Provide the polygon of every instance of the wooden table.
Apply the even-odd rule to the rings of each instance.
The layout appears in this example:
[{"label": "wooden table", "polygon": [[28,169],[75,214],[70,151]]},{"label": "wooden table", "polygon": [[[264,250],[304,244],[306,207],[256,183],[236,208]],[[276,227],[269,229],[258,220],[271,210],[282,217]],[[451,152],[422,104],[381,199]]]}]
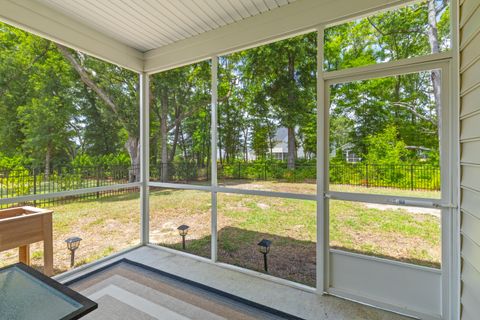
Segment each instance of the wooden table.
[{"label": "wooden table", "polygon": [[52,215],[53,211],[33,207],[25,206],[0,210],[0,252],[19,247],[19,260],[25,264],[30,266],[30,244],[41,241],[43,241],[44,253],[44,273],[49,276],[53,275],[53,246],[52,223]]}]

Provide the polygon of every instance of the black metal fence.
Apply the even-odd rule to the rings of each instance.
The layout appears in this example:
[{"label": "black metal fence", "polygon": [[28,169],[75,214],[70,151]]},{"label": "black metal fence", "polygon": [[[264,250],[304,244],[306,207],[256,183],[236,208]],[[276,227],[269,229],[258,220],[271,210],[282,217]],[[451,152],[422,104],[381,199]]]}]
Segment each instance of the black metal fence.
[{"label": "black metal fence", "polygon": [[150,176],[152,180],[165,182],[186,183],[200,181],[207,181],[211,179],[210,170],[210,164],[201,164],[186,162],[172,162],[170,163],[161,163],[154,165],[150,165]]},{"label": "black metal fence", "polygon": [[[133,182],[138,176],[139,168],[130,166],[119,166],[100,166],[78,167],[57,167],[53,168],[47,172],[37,168],[7,169],[0,169],[0,198],[9,198],[27,195],[48,194],[72,190],[97,187],[108,186]],[[63,203],[77,199],[89,199],[98,198],[130,192],[136,188],[124,188],[122,189],[95,192],[59,198],[51,198],[33,201],[29,204],[40,206],[47,204]],[[0,207],[6,207],[12,205],[3,205]]]},{"label": "black metal fence", "polygon": [[381,165],[357,163],[355,164],[330,164],[330,183],[335,184],[351,185],[369,187],[396,188],[400,189],[421,190],[440,190],[441,185],[440,174],[440,167],[426,164],[417,164],[405,165],[401,164],[389,165]]},{"label": "black metal fence", "polygon": [[[121,184],[135,181],[139,175],[139,168],[128,166],[97,166],[93,167],[60,167],[54,168],[48,172],[34,168],[29,168],[12,170],[0,169],[0,199],[9,198],[26,195],[47,194],[72,190]],[[398,165],[376,165],[360,163],[352,164],[346,164],[330,164],[330,184],[337,184],[370,187],[392,188],[416,190],[440,190],[440,167],[426,164]],[[294,169],[288,169],[286,163],[278,162],[273,163],[263,162],[239,162],[231,164],[218,164],[218,176],[219,180],[234,179],[271,180],[294,182],[314,182],[316,178],[316,166],[311,164],[297,164]],[[210,180],[210,165],[200,165],[193,163],[180,163],[173,163],[154,165],[150,168],[151,180],[180,183],[192,183]],[[37,200],[32,204],[37,205],[63,203],[77,199],[91,199],[131,192],[131,187],[125,189],[102,191],[66,197]]]},{"label": "black metal fence", "polygon": [[[337,184],[370,187],[391,188],[417,190],[440,190],[440,167],[428,164],[411,164],[377,165],[361,163],[343,163],[341,164],[330,164],[330,184]],[[312,164],[297,163],[294,169],[289,169],[286,162],[237,162],[229,164],[218,164],[218,180],[232,179],[270,180],[276,180],[292,182],[314,182],[316,178],[316,165]],[[170,163],[151,166],[151,179],[157,181],[183,183],[198,181],[206,181],[210,179],[209,165],[200,166],[194,163]]]}]

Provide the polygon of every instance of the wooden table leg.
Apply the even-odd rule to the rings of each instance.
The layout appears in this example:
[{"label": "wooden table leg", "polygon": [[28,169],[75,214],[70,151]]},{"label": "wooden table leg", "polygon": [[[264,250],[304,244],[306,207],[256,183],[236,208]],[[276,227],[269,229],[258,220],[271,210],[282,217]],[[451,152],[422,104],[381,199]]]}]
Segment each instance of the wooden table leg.
[{"label": "wooden table leg", "polygon": [[27,265],[30,265],[30,245],[26,245],[19,247],[19,261]]},{"label": "wooden table leg", "polygon": [[44,234],[44,274],[48,276],[53,276],[53,243],[52,220],[52,216],[53,215],[49,214],[44,216],[43,220]]}]

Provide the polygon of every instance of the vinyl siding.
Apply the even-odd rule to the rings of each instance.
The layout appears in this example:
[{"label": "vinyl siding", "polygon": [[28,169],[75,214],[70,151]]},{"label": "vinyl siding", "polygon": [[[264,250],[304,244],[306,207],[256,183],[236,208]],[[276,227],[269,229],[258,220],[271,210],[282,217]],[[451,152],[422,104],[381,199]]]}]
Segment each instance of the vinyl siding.
[{"label": "vinyl siding", "polygon": [[461,202],[462,220],[461,224],[462,244],[462,285],[461,298],[462,306],[461,319],[466,320],[478,319],[480,312],[480,0],[463,0],[460,5],[460,77],[461,107],[460,114],[461,172]]}]

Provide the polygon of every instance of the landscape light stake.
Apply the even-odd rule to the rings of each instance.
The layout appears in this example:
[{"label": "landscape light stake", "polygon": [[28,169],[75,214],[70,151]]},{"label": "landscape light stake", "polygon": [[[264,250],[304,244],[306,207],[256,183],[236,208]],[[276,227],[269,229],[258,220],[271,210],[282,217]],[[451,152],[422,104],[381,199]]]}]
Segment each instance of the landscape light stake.
[{"label": "landscape light stake", "polygon": [[182,225],[177,228],[177,229],[179,232],[179,234],[182,238],[182,247],[184,251],[186,248],[185,238],[188,233],[189,227],[188,225]]},{"label": "landscape light stake", "polygon": [[263,254],[264,260],[264,271],[267,272],[268,272],[268,268],[267,255],[269,252],[272,241],[266,239],[262,239],[258,244],[259,248],[259,251]]},{"label": "landscape light stake", "polygon": [[70,267],[73,268],[75,259],[75,250],[77,250],[80,245],[80,243],[82,239],[78,237],[71,237],[65,240],[66,244],[67,242],[67,247],[70,252],[71,256],[71,260]]}]

